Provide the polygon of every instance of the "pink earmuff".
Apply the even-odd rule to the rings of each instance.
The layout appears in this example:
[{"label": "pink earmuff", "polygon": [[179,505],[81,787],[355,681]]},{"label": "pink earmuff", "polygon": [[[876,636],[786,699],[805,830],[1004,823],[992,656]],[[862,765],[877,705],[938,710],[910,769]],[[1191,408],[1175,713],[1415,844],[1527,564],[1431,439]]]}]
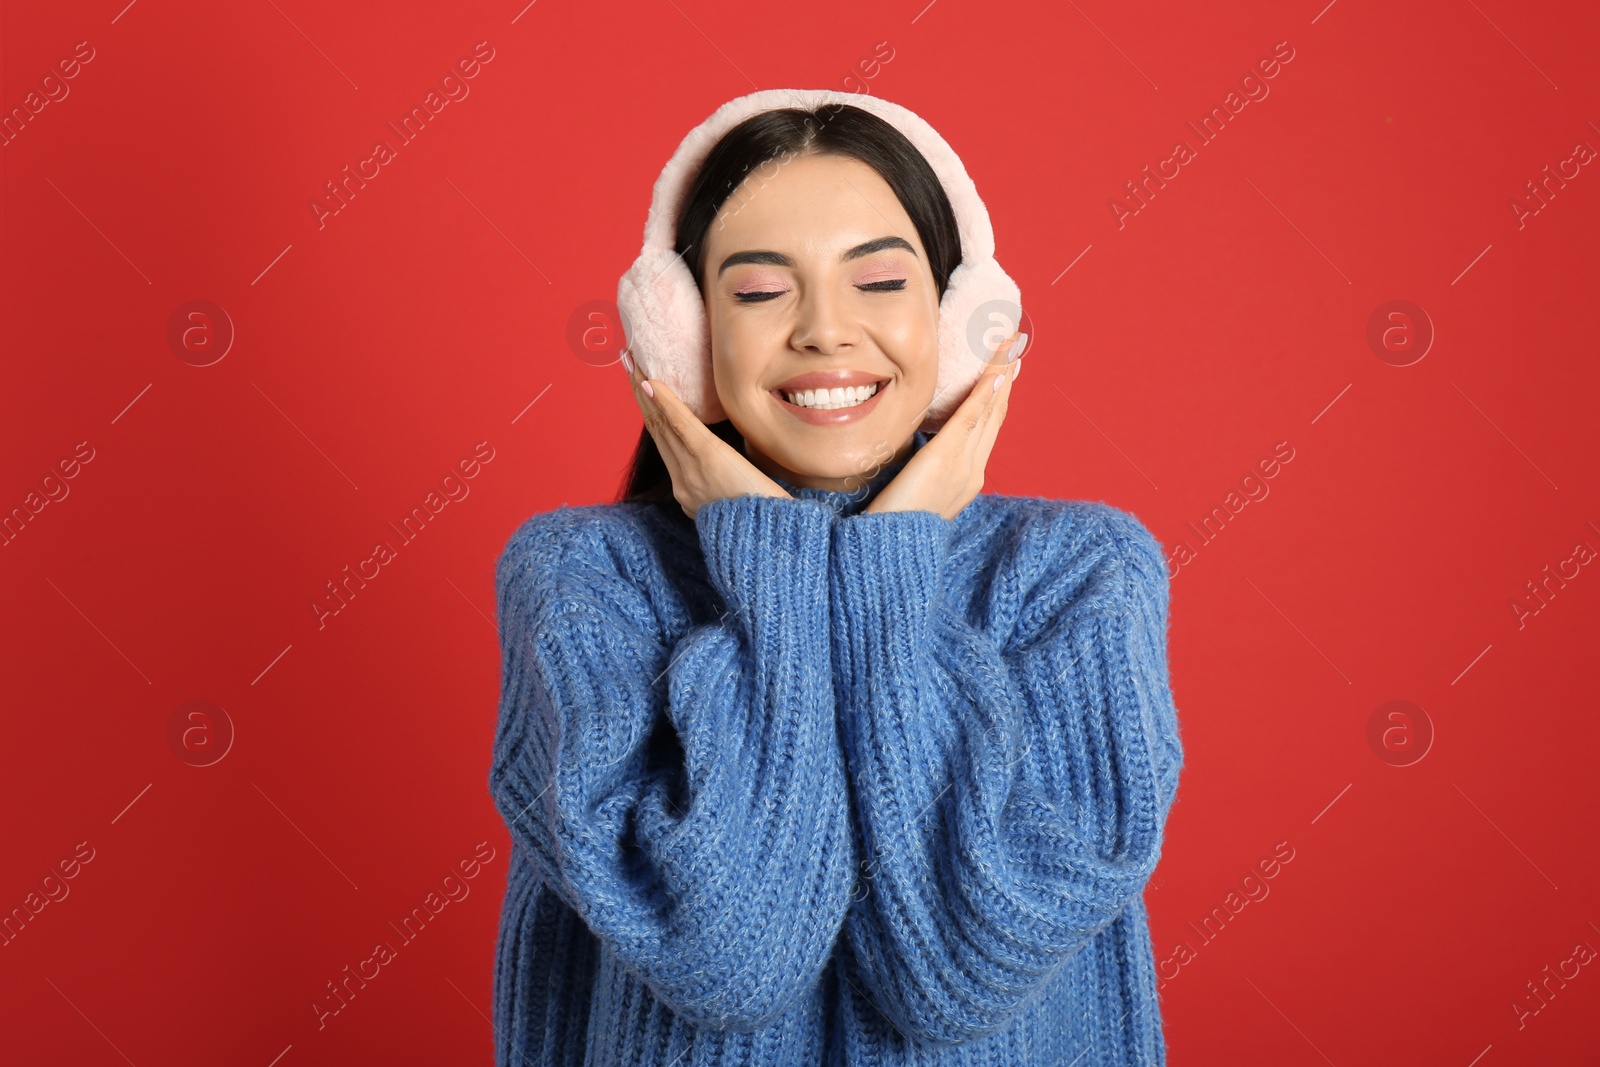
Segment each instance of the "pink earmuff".
[{"label": "pink earmuff", "polygon": [[690,186],[713,146],[731,127],[762,111],[790,107],[812,110],[827,104],[850,104],[875,114],[896,127],[923,155],[939,179],[952,206],[960,234],[963,261],[951,274],[938,311],[939,366],[935,394],[921,428],[933,433],[966,396],[983,371],[995,346],[1021,327],[1020,289],[995,261],[993,231],[987,211],[959,157],[930,125],[906,108],[872,96],[828,90],[777,89],[754,92],[725,103],[684,138],[655,182],[641,253],[619,282],[617,301],[628,349],[646,377],[663,380],[705,424],[726,420],[713,380],[709,323],[701,293],[675,246],[677,220]]}]

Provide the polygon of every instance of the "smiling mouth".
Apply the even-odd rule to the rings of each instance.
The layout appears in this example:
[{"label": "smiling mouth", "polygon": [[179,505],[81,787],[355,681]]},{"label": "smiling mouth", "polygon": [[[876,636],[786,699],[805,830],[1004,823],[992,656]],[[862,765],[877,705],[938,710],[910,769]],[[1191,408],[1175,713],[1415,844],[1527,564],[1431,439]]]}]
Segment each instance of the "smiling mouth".
[{"label": "smiling mouth", "polygon": [[868,401],[889,383],[886,379],[865,385],[843,388],[792,390],[773,390],[774,394],[789,404],[809,410],[842,410],[860,406]]}]

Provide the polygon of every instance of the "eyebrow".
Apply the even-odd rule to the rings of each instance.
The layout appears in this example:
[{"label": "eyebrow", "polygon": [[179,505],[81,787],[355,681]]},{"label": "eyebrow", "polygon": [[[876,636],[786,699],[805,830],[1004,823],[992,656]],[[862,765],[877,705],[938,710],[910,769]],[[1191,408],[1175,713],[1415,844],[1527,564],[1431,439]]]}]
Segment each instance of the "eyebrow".
[{"label": "eyebrow", "polygon": [[[753,250],[733,253],[723,260],[717,271],[718,278],[730,267],[747,263],[773,265],[792,269],[796,265],[792,258],[780,252],[765,250]],[[909,242],[899,236],[886,236],[871,240],[846,250],[840,258],[843,263],[891,248],[900,248],[916,256],[915,250]]]}]

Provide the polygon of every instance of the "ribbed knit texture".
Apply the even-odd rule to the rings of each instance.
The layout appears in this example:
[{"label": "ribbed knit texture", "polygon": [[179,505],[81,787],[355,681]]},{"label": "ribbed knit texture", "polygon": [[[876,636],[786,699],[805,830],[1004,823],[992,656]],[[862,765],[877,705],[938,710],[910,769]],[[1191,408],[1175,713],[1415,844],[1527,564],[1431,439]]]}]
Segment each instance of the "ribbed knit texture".
[{"label": "ribbed knit texture", "polygon": [[687,1067],[691,1065],[1063,1067],[1166,1063],[1143,890],[1156,865],[1183,758],[1167,667],[1168,583],[1161,545],[1134,516],[1103,503],[981,494],[952,521],[931,512],[862,513],[904,458],[851,494],[783,485],[796,500],[746,495],[705,504],[694,519],[643,503],[559,508],[530,518],[510,537],[497,567],[503,682],[489,787],[513,839],[493,986],[497,1067]]}]

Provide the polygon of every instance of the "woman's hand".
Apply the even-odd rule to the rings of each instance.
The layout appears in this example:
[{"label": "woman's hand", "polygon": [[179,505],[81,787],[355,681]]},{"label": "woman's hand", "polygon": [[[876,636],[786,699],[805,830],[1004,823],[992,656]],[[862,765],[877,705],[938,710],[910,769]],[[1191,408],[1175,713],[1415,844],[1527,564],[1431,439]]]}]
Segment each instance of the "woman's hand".
[{"label": "woman's hand", "polygon": [[700,507],[715,500],[746,494],[790,498],[790,494],[714,433],[663,383],[644,379],[626,349],[621,356],[646,424],[670,474],[675,497],[687,516],[693,519]]},{"label": "woman's hand", "polygon": [[[983,486],[986,465],[994,442],[1006,414],[1011,382],[1019,375],[1022,347],[1026,342],[1026,335],[1014,334],[997,350],[996,369],[981,376],[961,404],[940,429],[877,494],[863,512],[871,513],[926,509],[953,520],[975,497]],[[1018,353],[999,363],[998,357],[1001,350]]]}]

